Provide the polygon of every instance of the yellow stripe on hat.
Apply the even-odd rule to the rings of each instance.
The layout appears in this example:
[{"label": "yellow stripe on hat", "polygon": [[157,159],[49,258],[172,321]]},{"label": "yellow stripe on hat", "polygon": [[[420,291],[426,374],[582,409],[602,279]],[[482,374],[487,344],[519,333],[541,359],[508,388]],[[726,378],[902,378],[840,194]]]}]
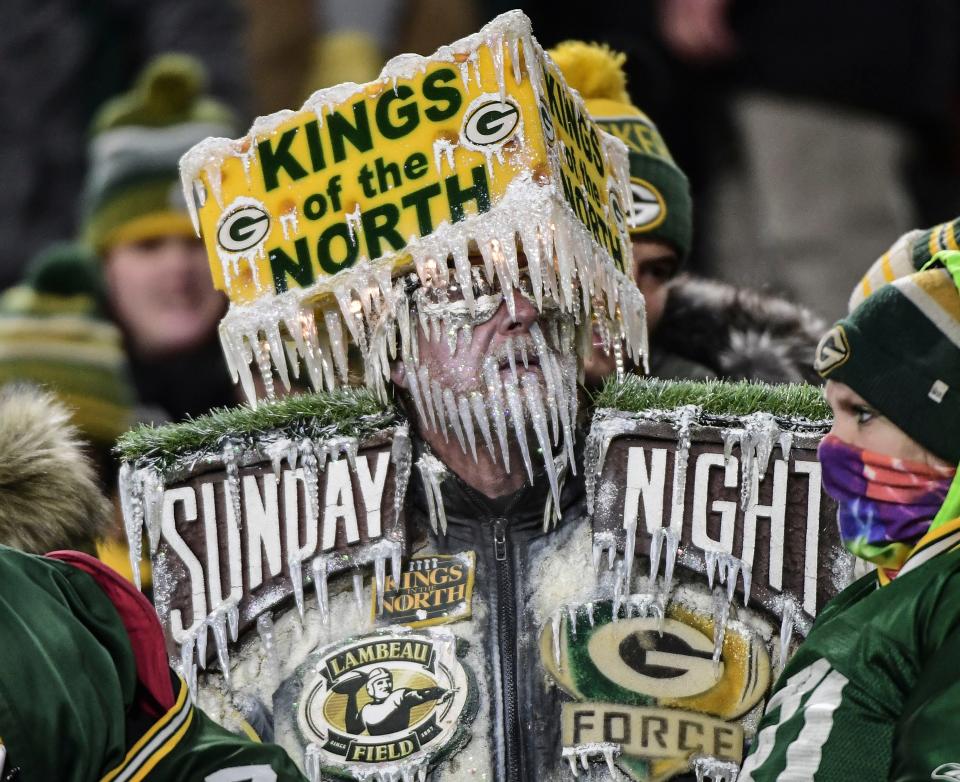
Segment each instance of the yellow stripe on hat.
[{"label": "yellow stripe on hat", "polygon": [[960,250],[960,245],[958,245],[955,232],[954,221],[945,224],[945,233],[947,249],[954,250]]},{"label": "yellow stripe on hat", "polygon": [[123,223],[110,231],[102,238],[99,249],[104,250],[121,245],[164,237],[196,238],[196,234],[190,218],[186,212],[173,210],[144,215]]},{"label": "yellow stripe on hat", "polygon": [[902,294],[909,300],[955,345],[960,347],[960,299],[957,295],[957,290],[949,273],[942,269],[933,269],[914,274],[891,283],[899,288]]},{"label": "yellow stripe on hat", "polygon": [[937,236],[938,232],[936,228],[932,228],[929,233],[928,246],[928,251],[930,256],[935,255],[941,248],[937,240]]},{"label": "yellow stripe on hat", "polygon": [[890,262],[890,254],[889,251],[883,255],[881,259],[881,270],[884,280],[888,283],[893,281],[896,277]]}]

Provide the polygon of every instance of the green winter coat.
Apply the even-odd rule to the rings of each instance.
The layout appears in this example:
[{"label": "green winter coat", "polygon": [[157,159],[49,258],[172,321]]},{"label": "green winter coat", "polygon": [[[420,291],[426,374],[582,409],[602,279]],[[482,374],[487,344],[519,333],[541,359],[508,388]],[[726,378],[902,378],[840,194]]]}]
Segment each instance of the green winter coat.
[{"label": "green winter coat", "polygon": [[[149,643],[160,638],[159,625],[148,604],[125,595],[118,576],[92,560],[82,569],[68,562],[25,554],[0,545],[0,739],[7,754],[0,779],[53,780],[60,782],[129,782],[133,780],[185,780],[211,782],[281,782],[304,779],[282,749],[238,737],[217,726],[193,706],[183,682],[170,671],[161,645]],[[83,569],[95,570],[99,577],[92,577]],[[84,555],[68,554],[71,562]]]},{"label": "green winter coat", "polygon": [[960,771],[960,548],[936,555],[879,589],[876,573],[868,573],[829,602],[808,637],[788,663],[775,686],[740,778],[740,782],[779,780],[827,782],[877,780],[899,781],[957,779]]}]

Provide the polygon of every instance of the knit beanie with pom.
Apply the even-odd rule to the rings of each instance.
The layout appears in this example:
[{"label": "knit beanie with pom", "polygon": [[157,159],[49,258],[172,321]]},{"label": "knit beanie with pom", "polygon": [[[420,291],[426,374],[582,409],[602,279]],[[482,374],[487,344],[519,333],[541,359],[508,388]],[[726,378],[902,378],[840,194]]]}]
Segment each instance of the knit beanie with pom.
[{"label": "knit beanie with pom", "polygon": [[631,237],[663,240],[675,248],[682,260],[689,254],[692,238],[692,203],[688,180],[676,164],[655,125],[648,116],[632,104],[626,88],[626,75],[623,69],[626,55],[612,51],[607,45],[591,44],[580,41],[566,41],[549,51],[549,55],[560,68],[568,85],[580,93],[591,115],[604,130],[619,138],[628,146],[633,210],[629,223]]}]

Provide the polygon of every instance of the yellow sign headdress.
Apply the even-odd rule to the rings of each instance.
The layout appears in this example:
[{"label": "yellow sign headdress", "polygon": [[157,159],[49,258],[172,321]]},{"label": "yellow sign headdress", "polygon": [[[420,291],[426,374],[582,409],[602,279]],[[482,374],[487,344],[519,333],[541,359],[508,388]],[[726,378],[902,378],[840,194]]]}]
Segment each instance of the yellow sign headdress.
[{"label": "yellow sign headdress", "polygon": [[382,391],[399,336],[404,356],[411,350],[408,318],[399,312],[408,295],[395,278],[414,272],[424,287],[455,283],[467,289],[476,275],[508,292],[527,276],[538,307],[547,296],[583,324],[596,318],[606,339],[623,338],[635,360],[647,352],[643,298],[627,275],[630,256],[626,217],[630,208],[628,158],[623,144],[601,130],[532,35],[529,19],[518,10],[499,16],[474,35],[442,48],[430,57],[403,55],[387,62],[378,80],[364,85],[349,83],[316,92],[299,111],[284,111],[258,119],[245,137],[236,140],[211,138],[194,147],[180,161],[185,195],[208,251],[215,284],[229,295],[231,306],[221,325],[221,337],[231,371],[255,404],[255,389],[250,364],[256,362],[271,396],[274,371],[285,384],[302,360],[316,389],[347,382],[346,335],[363,353],[367,384]]}]

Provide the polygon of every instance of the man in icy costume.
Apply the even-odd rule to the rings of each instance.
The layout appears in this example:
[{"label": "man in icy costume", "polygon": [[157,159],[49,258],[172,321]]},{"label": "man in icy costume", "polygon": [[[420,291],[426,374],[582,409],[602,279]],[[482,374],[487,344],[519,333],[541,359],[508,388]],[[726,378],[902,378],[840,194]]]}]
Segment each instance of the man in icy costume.
[{"label": "man in icy costume", "polygon": [[[365,384],[385,397],[397,397],[411,419],[415,474],[407,510],[416,555],[473,553],[473,598],[469,620],[449,623],[478,689],[468,745],[430,757],[431,779],[453,780],[479,774],[498,780],[554,779],[561,766],[559,695],[540,662],[539,636],[557,607],[594,597],[591,538],[584,511],[578,432],[578,377],[595,328],[606,348],[619,341],[627,358],[642,364],[645,351],[644,299],[627,273],[627,155],[623,145],[600,131],[532,37],[526,17],[514,11],[427,59],[406,55],[387,65],[378,83],[334,87],[313,96],[302,110],[260,119],[245,140],[211,139],[190,151],[180,163],[186,191],[206,240],[215,282],[232,297],[220,334],[231,370],[255,403],[254,364],[267,396],[303,367],[318,390],[337,387],[348,378],[347,342],[360,351]],[[330,580],[329,623],[314,635],[310,608],[297,655],[312,654],[324,643],[345,643],[370,629],[368,613],[364,620]],[[239,658],[231,668],[234,689],[256,689],[265,703],[273,695],[258,670]],[[337,769],[356,776],[426,773],[427,765]],[[300,742],[303,764],[315,779],[326,773],[325,756]],[[289,631],[290,612],[276,621],[277,646]],[[297,755],[296,742],[287,742],[279,713],[277,739]]]}]

